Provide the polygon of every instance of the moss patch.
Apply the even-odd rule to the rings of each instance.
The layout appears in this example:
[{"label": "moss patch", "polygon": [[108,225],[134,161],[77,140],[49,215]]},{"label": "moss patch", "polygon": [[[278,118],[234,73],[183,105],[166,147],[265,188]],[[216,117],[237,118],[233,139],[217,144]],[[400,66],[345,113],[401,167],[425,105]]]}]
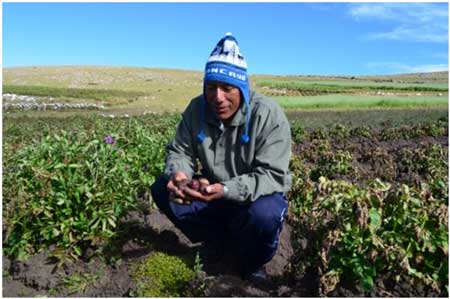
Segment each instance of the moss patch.
[{"label": "moss patch", "polygon": [[164,253],[156,252],[137,266],[133,274],[137,286],[136,295],[139,297],[177,297],[186,296],[185,292],[189,281],[194,278],[194,272],[189,266],[187,262],[180,258],[175,256],[171,256]]}]

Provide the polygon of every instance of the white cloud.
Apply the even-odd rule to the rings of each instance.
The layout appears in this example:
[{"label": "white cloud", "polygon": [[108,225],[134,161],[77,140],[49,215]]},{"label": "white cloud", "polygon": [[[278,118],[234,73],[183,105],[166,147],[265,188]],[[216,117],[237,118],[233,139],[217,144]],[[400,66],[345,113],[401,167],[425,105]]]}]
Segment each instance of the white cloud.
[{"label": "white cloud", "polygon": [[372,18],[398,21],[402,23],[428,23],[436,20],[436,18],[446,20],[448,16],[448,9],[446,5],[439,5],[431,3],[356,3],[349,5],[349,14],[356,18]]},{"label": "white cloud", "polygon": [[447,43],[448,39],[448,5],[443,3],[438,4],[434,3],[354,3],[350,4],[348,13],[358,21],[373,20],[382,22],[393,25],[391,30],[384,32],[370,33],[367,37],[371,39],[379,39],[400,40],[422,42]]},{"label": "white cloud", "polygon": [[302,4],[309,9],[316,11],[320,11],[325,12],[332,11],[337,9],[340,7],[340,3],[326,2],[307,2]]},{"label": "white cloud", "polygon": [[439,59],[449,60],[448,59],[448,53],[446,52],[436,52],[438,53],[434,53],[433,52],[432,57]]},{"label": "white cloud", "polygon": [[367,38],[374,39],[404,40],[407,41],[428,42],[446,43],[448,39],[447,33],[430,26],[425,26],[414,28],[401,26],[396,28],[389,32],[370,34]]},{"label": "white cloud", "polygon": [[410,65],[398,63],[384,62],[377,62],[373,63],[369,63],[365,66],[377,72],[384,73],[418,73],[437,72],[448,71],[448,64],[438,64],[416,65]]},{"label": "white cloud", "polygon": [[403,66],[408,72],[415,73],[434,72],[439,72],[448,71],[448,65],[446,64],[432,64],[428,65],[410,66]]}]

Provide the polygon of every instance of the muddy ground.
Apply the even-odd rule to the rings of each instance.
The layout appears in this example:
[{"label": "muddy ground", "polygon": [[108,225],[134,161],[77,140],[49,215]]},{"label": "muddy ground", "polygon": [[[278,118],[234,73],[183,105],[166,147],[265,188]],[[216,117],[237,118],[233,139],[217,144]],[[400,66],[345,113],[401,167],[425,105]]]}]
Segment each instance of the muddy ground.
[{"label": "muddy ground", "polygon": [[[107,263],[98,257],[83,260],[55,269],[56,261],[51,259],[48,250],[25,261],[16,261],[3,257],[3,297],[65,296],[84,297],[127,297],[132,295],[136,288],[131,276],[133,266],[156,251],[164,252],[172,255],[185,256],[193,255],[201,244],[192,244],[160,211],[155,211],[149,215],[139,212],[131,212],[123,225],[130,225],[129,234],[118,241],[121,261],[114,263]],[[211,265],[204,265],[204,272],[199,279],[208,286],[205,290],[205,295],[217,297],[226,296],[278,296],[291,291],[290,287],[278,285],[284,272],[287,268],[289,260],[293,252],[292,246],[290,241],[291,227],[286,223],[281,235],[281,241],[276,256],[266,267],[268,273],[275,280],[274,285],[254,286],[240,279],[237,272],[237,266],[229,255],[223,262]],[[66,278],[80,273],[89,273],[95,275],[95,280],[79,284],[83,290],[71,292],[70,288],[63,283]],[[301,291],[303,296],[312,295],[311,291],[307,288]],[[192,287],[199,282],[193,280]]]},{"label": "muddy ground", "polygon": [[[96,256],[55,269],[56,261],[49,257],[48,251],[36,255],[25,261],[11,260],[3,256],[3,297],[34,297],[39,296],[62,297],[132,297],[137,289],[131,275],[134,266],[142,260],[157,251],[179,256],[192,256],[200,244],[193,244],[157,210],[148,215],[141,212],[131,212],[126,220],[127,225],[131,225],[127,235],[118,241],[121,262],[107,263],[101,258]],[[302,277],[291,277],[290,272],[290,261],[293,256],[292,227],[286,222],[280,237],[280,244],[276,255],[271,262],[266,265],[266,269],[273,283],[264,285],[255,285],[243,280],[239,277],[233,257],[228,256],[218,264],[204,264],[204,272],[190,284],[190,288],[195,290],[200,285],[204,285],[203,296],[214,297],[319,297],[319,275],[313,271],[309,271]],[[431,297],[444,296],[422,286],[411,286],[406,283],[398,282],[387,276],[382,276],[375,283],[376,287],[370,292],[365,292],[354,284],[340,285],[329,295],[333,297],[361,297],[365,296],[384,297]],[[68,278],[80,273],[91,274],[94,278],[76,283],[76,288],[64,283]]]},{"label": "muddy ground", "polygon": [[[350,170],[345,174],[337,174],[328,178],[344,180],[363,186],[377,178],[394,185],[404,184],[415,185],[422,181],[426,181],[426,173],[417,169],[412,169],[406,165],[402,159],[402,155],[408,151],[412,152],[426,149],[433,145],[439,145],[445,150],[443,158],[448,165],[448,158],[446,152],[448,152],[448,130],[446,130],[442,136],[432,137],[428,136],[405,139],[383,140],[378,136],[373,136],[368,138],[359,136],[334,140],[330,141],[330,152],[335,154],[339,151],[345,151],[350,153],[352,157]],[[293,149],[293,152],[301,157],[306,169],[310,170],[315,168],[320,158],[320,154],[317,153],[317,146],[318,140],[311,141],[307,140],[300,144],[296,144]],[[410,161],[414,163],[418,161]]]}]

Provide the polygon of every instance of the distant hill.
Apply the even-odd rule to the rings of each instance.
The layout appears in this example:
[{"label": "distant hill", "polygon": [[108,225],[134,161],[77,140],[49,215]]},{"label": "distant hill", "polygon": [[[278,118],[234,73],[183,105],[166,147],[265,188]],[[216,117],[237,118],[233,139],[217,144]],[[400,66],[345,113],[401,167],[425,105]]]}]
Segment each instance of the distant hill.
[{"label": "distant hill", "polygon": [[375,76],[366,76],[360,77],[361,79],[376,80],[386,80],[394,82],[399,82],[399,83],[403,82],[408,83],[444,83],[448,84],[449,76],[449,72],[431,72],[429,73],[419,73],[399,74],[395,75]]},{"label": "distant hill", "polygon": [[201,93],[202,87],[202,73],[198,71],[190,71],[169,69],[126,67],[90,66],[36,66],[32,67],[3,68],[3,90],[11,90],[15,93],[21,93],[39,95],[46,92],[51,96],[62,97],[75,97],[86,102],[93,99],[104,102],[107,106],[121,108],[126,107],[130,109],[145,109],[149,107],[158,111],[171,111],[176,108],[181,109],[186,106],[190,99]]},{"label": "distant hill", "polygon": [[406,74],[384,75],[353,76],[333,76],[313,75],[291,76],[258,75],[252,77],[259,78],[276,78],[286,80],[322,80],[326,81],[333,80],[343,80],[345,81],[350,80],[363,81],[382,82],[405,83],[431,84],[436,83],[443,83],[448,84],[449,77],[448,72],[432,72],[428,73],[412,73]]},{"label": "distant hill", "polygon": [[[196,90],[202,83],[203,72],[186,70],[137,67],[80,66],[34,66],[30,67],[21,67],[3,68],[3,85],[35,85],[57,87],[88,88],[110,88],[139,91],[144,91],[152,88],[156,84],[189,88],[194,87]],[[268,75],[250,75],[251,82],[269,78],[287,80],[355,80],[379,82],[410,83],[428,84],[439,83],[444,83],[448,84],[448,72],[432,72],[428,73],[418,73],[387,75],[353,76],[328,76],[314,75],[292,76]]]},{"label": "distant hill", "polygon": [[[113,108],[139,111],[147,109],[154,109],[158,111],[170,111],[183,109],[191,99],[202,92],[203,72],[186,70],[136,67],[84,66],[33,66],[29,67],[15,67],[3,69],[3,93],[9,93],[31,95],[42,97],[54,97],[61,101],[71,102],[75,99],[79,102],[93,102]],[[250,80],[253,89],[268,95],[276,96],[280,95],[295,96],[343,93],[374,93],[378,90],[398,92],[421,92],[448,93],[448,72],[369,76],[317,76],[313,75],[297,76],[251,75]]]}]

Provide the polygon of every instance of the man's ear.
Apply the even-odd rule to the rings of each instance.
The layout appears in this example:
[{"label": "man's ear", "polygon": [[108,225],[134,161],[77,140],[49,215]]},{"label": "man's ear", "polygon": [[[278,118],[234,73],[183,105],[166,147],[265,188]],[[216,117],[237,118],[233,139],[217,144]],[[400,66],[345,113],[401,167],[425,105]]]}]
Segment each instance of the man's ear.
[{"label": "man's ear", "polygon": [[240,99],[240,104],[239,104],[241,109],[245,109],[244,100],[244,99],[241,89],[239,89]]}]

